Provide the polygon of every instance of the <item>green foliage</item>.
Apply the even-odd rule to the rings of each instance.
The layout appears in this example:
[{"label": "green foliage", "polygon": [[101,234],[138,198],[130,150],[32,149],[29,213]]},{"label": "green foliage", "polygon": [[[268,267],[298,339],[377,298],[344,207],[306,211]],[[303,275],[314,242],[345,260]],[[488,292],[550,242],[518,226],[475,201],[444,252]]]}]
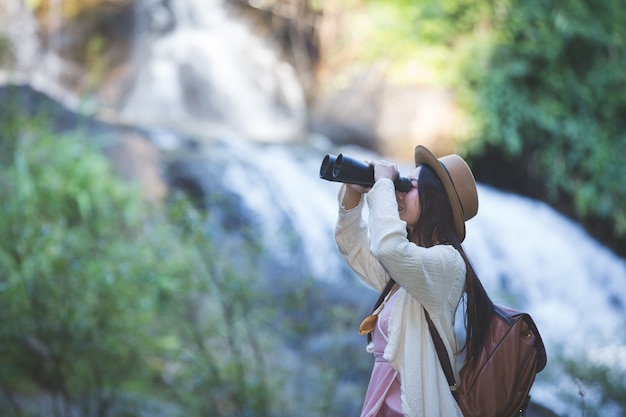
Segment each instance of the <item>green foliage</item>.
[{"label": "green foliage", "polygon": [[465,50],[481,38],[479,29],[488,13],[488,2],[471,0],[456,1],[452,0],[439,1],[429,0],[368,0],[368,15],[372,22],[371,34],[366,47],[366,56],[373,60],[389,60],[392,77],[397,68],[409,66],[416,62],[421,69],[428,68],[432,73],[430,80],[445,86],[454,85],[461,75],[459,62],[466,56]]},{"label": "green foliage", "polygon": [[150,232],[151,224],[144,216],[138,191],[115,179],[106,160],[74,136],[52,136],[40,127],[43,120],[17,119],[5,128],[2,142],[3,158],[0,177],[2,196],[0,208],[0,232],[3,238],[0,244],[0,370],[0,383],[5,387],[21,382],[49,391],[62,403],[81,408],[86,416],[92,407],[102,411],[115,401],[120,391],[146,370],[143,353],[154,347],[149,327],[159,306],[159,296],[166,290],[176,265],[161,260],[163,250]]},{"label": "green foliage", "polygon": [[626,97],[623,93],[626,83],[626,12],[617,2],[581,0],[565,2],[532,0],[522,1],[513,0],[505,3],[492,13],[494,47],[486,62],[472,62],[468,71],[470,89],[474,91],[477,99],[474,110],[479,123],[473,149],[477,154],[489,146],[498,148],[503,154],[524,161],[530,181],[541,185],[545,198],[554,204],[571,205],[581,221],[597,219],[612,225],[615,235],[626,236],[626,207],[623,203],[626,192],[620,181],[626,174],[626,166],[622,163],[626,155]]},{"label": "green foliage", "polygon": [[581,415],[588,417],[599,417],[603,415],[603,410],[612,409],[615,415],[624,415],[626,412],[626,399],[623,394],[626,392],[626,373],[619,365],[613,366],[601,363],[594,363],[587,360],[570,360],[565,361],[565,370],[577,383],[579,390],[575,395],[569,395],[564,398],[569,404],[579,404],[582,411]]},{"label": "green foliage", "polygon": [[[260,330],[271,315],[273,309],[266,299],[266,292],[258,287],[260,277],[251,274],[246,278],[233,268],[228,258],[214,247],[211,235],[207,236],[206,219],[183,197],[174,195],[168,205],[169,218],[178,226],[180,247],[194,275],[184,279],[188,284],[187,290],[177,293],[174,302],[169,304],[169,322],[162,324],[172,329],[171,345],[166,353],[162,380],[165,392],[178,404],[182,405],[186,415],[203,416],[228,416],[271,415],[275,406],[274,387],[278,380],[268,372],[266,354],[272,345]],[[237,253],[239,266],[245,266],[249,260],[244,257],[252,251],[241,248],[241,253]]]},{"label": "green foliage", "polygon": [[[288,371],[293,381],[285,399],[285,415],[319,416],[334,415],[351,415],[362,406],[362,398],[366,390],[368,378],[371,373],[370,355],[365,352],[366,338],[355,334],[360,318],[369,314],[369,303],[361,313],[362,306],[334,302],[335,294],[348,291],[355,291],[354,288],[347,289],[326,284],[321,287],[316,279],[311,278],[295,283],[282,283],[285,293],[275,298],[280,301],[276,312],[288,345],[297,347],[298,356],[306,358],[306,363],[295,363],[295,369]],[[367,291],[363,295],[370,295],[374,304],[375,293]],[[363,355],[363,361],[358,360],[359,355]]]},{"label": "green foliage", "polygon": [[[333,337],[347,334],[355,325],[348,307],[319,308],[327,302],[328,288],[285,278],[283,283],[275,276],[270,284],[257,268],[264,251],[252,235],[231,237],[209,213],[198,210],[189,199],[175,190],[162,205],[150,206],[140,198],[140,191],[117,178],[106,158],[86,142],[84,134],[51,134],[53,121],[65,115],[40,111],[36,117],[24,117],[16,99],[0,115],[0,235],[4,236],[0,244],[0,414],[18,417],[53,416],[114,417],[156,414],[169,417],[308,416],[325,415],[339,409],[351,413],[362,393],[353,381],[339,381],[338,375],[356,372],[342,359],[353,347],[347,338],[341,343]],[[333,350],[314,345],[309,338],[323,338]],[[369,369],[357,380],[365,381]],[[309,355],[303,363],[299,354]],[[305,343],[316,347],[302,348]]]},{"label": "green foliage", "polygon": [[[51,133],[45,113],[36,118],[21,117],[18,109],[10,108],[0,117],[2,136],[0,142],[0,236],[0,357],[0,414],[21,416],[29,409],[33,416],[42,415],[35,411],[35,399],[45,395],[54,405],[53,416],[67,416],[78,411],[83,417],[96,416],[133,415],[156,406],[154,398],[164,398],[171,415],[198,416],[272,415],[273,391],[275,377],[267,374],[264,353],[268,346],[256,329],[273,309],[255,283],[229,266],[229,258],[215,250],[203,216],[183,197],[174,198],[162,207],[150,207],[140,199],[140,191],[116,178],[107,160],[79,135]],[[238,256],[239,265],[246,265],[243,256]]]},{"label": "green foliage", "polygon": [[[460,1],[448,0],[439,1],[427,0],[368,0],[374,17],[378,11],[384,11],[387,16],[394,17],[386,21],[395,23],[384,27],[391,36],[407,36],[408,38],[397,37],[396,41],[404,43],[441,44],[448,44],[457,41],[459,37],[472,32],[480,21],[485,11],[486,2],[478,2],[474,0],[464,0]],[[381,22],[386,20],[381,18]]]},{"label": "green foliage", "polygon": [[8,66],[11,56],[11,45],[9,39],[3,36],[0,36],[0,67],[4,67]]}]

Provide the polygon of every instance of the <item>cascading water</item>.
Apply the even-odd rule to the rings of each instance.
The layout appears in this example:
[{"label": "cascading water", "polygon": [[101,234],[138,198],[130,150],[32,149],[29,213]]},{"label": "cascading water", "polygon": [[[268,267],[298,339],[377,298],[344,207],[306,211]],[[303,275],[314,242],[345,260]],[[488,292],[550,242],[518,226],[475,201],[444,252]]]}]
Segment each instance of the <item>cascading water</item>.
[{"label": "cascading water", "polygon": [[6,38],[11,44],[20,45],[12,54],[13,64],[12,62],[10,74],[7,70],[0,70],[0,82],[14,81],[22,81],[30,71],[39,52],[39,44],[37,40],[37,24],[35,18],[25,4],[19,0],[5,0],[0,8],[0,15],[6,15],[10,23],[4,24],[0,28],[0,37]]},{"label": "cascading water", "polygon": [[[139,2],[139,19],[152,18],[150,23],[138,25],[143,29],[135,44],[135,64],[138,72],[122,113],[130,123],[151,126],[171,127],[209,137],[221,130],[233,132],[255,140],[272,142],[296,139],[304,132],[305,108],[303,92],[292,67],[279,59],[269,46],[253,35],[245,25],[228,17],[221,0],[190,0],[169,2],[168,6],[157,0],[144,0]],[[161,16],[169,14],[173,24],[164,24],[168,19]]]}]

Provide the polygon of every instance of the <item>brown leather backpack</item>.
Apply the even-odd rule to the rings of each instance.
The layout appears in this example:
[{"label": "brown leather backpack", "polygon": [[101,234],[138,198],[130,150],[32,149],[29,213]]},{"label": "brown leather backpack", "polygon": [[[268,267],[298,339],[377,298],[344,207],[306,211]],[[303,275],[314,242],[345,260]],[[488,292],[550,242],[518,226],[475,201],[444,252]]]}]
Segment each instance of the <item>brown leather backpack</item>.
[{"label": "brown leather backpack", "polygon": [[471,368],[465,363],[460,371],[460,382],[456,384],[450,361],[442,341],[427,312],[426,316],[439,358],[454,396],[462,412],[465,417],[501,417],[524,416],[530,400],[529,392],[534,382],[536,374],[545,368],[547,361],[545,347],[535,324],[529,314],[496,305],[488,337],[475,366]]}]

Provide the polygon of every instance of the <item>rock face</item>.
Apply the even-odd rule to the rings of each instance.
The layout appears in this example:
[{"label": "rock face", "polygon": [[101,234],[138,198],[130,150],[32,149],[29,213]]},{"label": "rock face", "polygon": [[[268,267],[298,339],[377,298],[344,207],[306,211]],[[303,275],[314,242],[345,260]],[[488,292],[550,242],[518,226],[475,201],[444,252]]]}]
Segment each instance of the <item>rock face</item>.
[{"label": "rock face", "polygon": [[401,160],[412,160],[415,146],[421,143],[437,154],[442,155],[454,152],[456,147],[455,139],[459,116],[452,93],[429,86],[398,87],[388,82],[383,75],[372,69],[364,73],[354,76],[346,87],[329,95],[319,97],[312,110],[311,125],[313,130],[321,132],[340,144],[355,144],[375,151],[388,157]]},{"label": "rock face", "polygon": [[29,86],[0,87],[0,113],[4,115],[17,111],[21,116],[38,117],[44,117],[54,133],[65,133],[77,131],[88,132],[88,136],[97,146],[101,146],[104,153],[111,161],[122,177],[138,184],[145,198],[150,201],[158,201],[165,197],[167,192],[167,185],[161,171],[161,157],[159,151],[149,139],[146,132],[135,128],[114,125],[87,117],[67,109],[43,93],[36,90]]},{"label": "rock face", "polygon": [[5,50],[0,46],[0,63],[7,82],[28,82],[55,95],[58,100],[65,101],[63,95],[74,95],[95,94],[103,104],[114,103],[120,96],[125,80],[129,75],[129,57],[136,29],[134,15],[135,2],[131,0],[102,1],[98,0],[80,3],[71,7],[62,2],[42,2],[32,7],[22,0],[4,0],[0,6],[0,45],[6,40]]}]

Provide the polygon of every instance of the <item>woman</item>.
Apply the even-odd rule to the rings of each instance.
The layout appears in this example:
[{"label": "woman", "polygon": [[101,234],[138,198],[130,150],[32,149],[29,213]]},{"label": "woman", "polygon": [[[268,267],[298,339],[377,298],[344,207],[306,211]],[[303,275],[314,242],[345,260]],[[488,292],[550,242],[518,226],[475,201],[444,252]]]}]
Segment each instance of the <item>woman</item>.
[{"label": "woman", "polygon": [[[457,352],[454,324],[455,313],[462,296],[466,294],[466,328],[465,361],[471,363],[476,360],[488,329],[483,325],[490,322],[493,305],[476,275],[461,245],[465,237],[465,221],[475,216],[479,204],[474,177],[465,161],[455,154],[437,159],[426,147],[418,146],[415,151],[416,167],[409,176],[413,187],[406,193],[395,191],[393,180],[398,174],[397,166],[383,161],[373,162],[375,183],[370,189],[350,184],[342,185],[339,195],[340,207],[335,236],[341,254],[366,284],[381,292],[372,315],[364,320],[359,333],[370,333],[368,350],[375,354],[375,361],[361,417],[443,417],[462,416],[451,391],[437,356],[426,318],[426,311],[440,334],[452,363]],[[365,222],[361,212],[367,202],[370,218]]]}]

